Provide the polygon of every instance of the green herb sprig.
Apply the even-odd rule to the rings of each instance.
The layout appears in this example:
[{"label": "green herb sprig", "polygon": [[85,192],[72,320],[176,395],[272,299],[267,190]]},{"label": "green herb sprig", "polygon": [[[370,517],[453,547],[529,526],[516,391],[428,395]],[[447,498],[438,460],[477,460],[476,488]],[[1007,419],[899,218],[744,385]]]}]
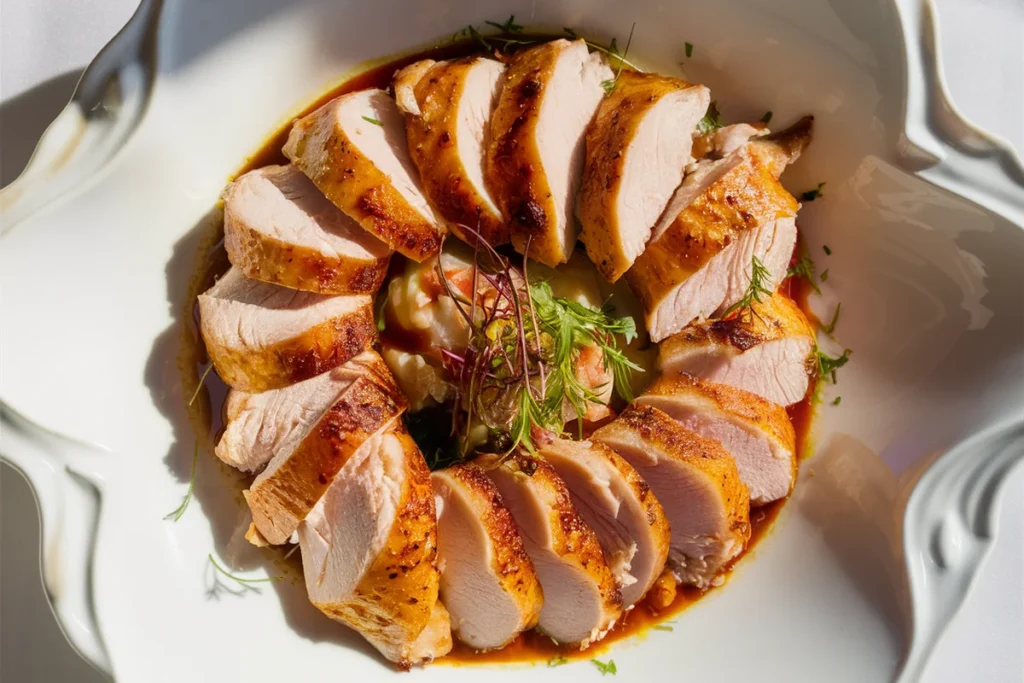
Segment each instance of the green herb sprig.
[{"label": "green herb sprig", "polygon": [[570,660],[564,656],[559,655],[559,656],[554,657],[547,662],[547,667],[556,667],[568,664]]},{"label": "green herb sprig", "polygon": [[823,197],[822,189],[826,183],[821,181],[814,189],[803,192],[800,196],[801,201],[809,202],[817,199]]},{"label": "green herb sprig", "polygon": [[804,278],[816,293],[820,295],[821,291],[816,279],[816,267],[813,260],[804,252],[795,264],[787,269],[787,277],[797,277]]},{"label": "green herb sprig", "polygon": [[736,311],[750,310],[754,303],[763,303],[761,296],[771,296],[772,292],[768,287],[771,283],[771,275],[769,271],[757,256],[753,254],[751,264],[751,275],[748,287],[742,298],[727,309],[722,318],[727,317]]},{"label": "green herb sprig", "polygon": [[696,130],[699,135],[705,135],[723,127],[724,125],[721,115],[717,107],[717,101],[712,101],[710,104],[706,113],[696,125]]},{"label": "green herb sprig", "polygon": [[615,676],[617,673],[617,669],[614,660],[609,660],[606,664],[596,659],[590,659],[591,663],[601,672],[602,676],[610,674]]},{"label": "green herb sprig", "polygon": [[192,462],[188,489],[181,503],[176,509],[164,516],[165,520],[179,521],[183,516],[188,508],[193,496],[196,468],[198,459],[199,449],[198,440],[194,445],[193,457]]},{"label": "green herb sprig", "polygon": [[383,127],[383,123],[380,120],[363,115],[362,119],[374,125],[378,126]]},{"label": "green herb sprig", "polygon": [[[209,564],[214,570],[212,583],[207,592],[209,598],[219,598],[221,592],[226,592],[232,595],[240,596],[247,592],[261,593],[254,584],[268,583],[278,581],[284,578],[279,576],[253,579],[236,576],[225,569],[217,562],[212,553],[208,553]],[[219,579],[220,575],[236,583],[238,587],[231,587]]]},{"label": "green herb sprig", "polygon": [[[610,94],[614,89],[625,63],[626,56],[628,55],[636,25],[634,21],[631,27],[625,49],[621,55],[615,54],[618,61],[617,69],[613,78],[608,80],[602,81],[601,85],[606,94]],[[617,45],[613,37],[610,48],[617,54]]]}]

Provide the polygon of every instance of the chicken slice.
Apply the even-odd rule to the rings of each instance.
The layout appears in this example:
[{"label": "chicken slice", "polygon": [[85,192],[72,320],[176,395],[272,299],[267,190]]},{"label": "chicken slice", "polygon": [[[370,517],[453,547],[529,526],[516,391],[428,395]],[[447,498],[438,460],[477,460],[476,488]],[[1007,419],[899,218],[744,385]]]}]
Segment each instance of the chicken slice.
[{"label": "chicken slice", "polygon": [[577,645],[582,649],[599,640],[611,629],[622,610],[622,598],[613,573],[606,560],[594,531],[582,520],[573,504],[565,484],[549,463],[521,451],[504,459],[500,456],[481,456],[477,461],[496,485],[520,530],[526,550],[533,562],[543,590],[545,599],[536,627],[559,643]]},{"label": "chicken slice", "polygon": [[233,267],[206,292],[198,297],[201,320],[201,332],[208,353],[220,377],[233,388],[254,393],[269,390],[313,377],[348,361],[368,346],[376,337],[372,297],[364,294],[329,296],[298,291],[246,278],[238,267]]},{"label": "chicken slice", "polygon": [[671,549],[668,557],[669,565],[680,582],[704,588],[745,548],[750,535],[748,491],[740,480],[736,464],[719,442],[699,435],[683,427],[660,409],[634,402],[615,420],[594,432],[591,439],[613,449],[637,470],[663,505],[671,527]]},{"label": "chicken slice", "polygon": [[225,245],[229,258],[247,277],[296,289],[323,294],[376,293],[387,272],[391,251],[386,245],[368,233],[325,198],[309,179],[293,166],[266,166],[245,174],[229,185],[223,194]]},{"label": "chicken slice", "polygon": [[499,649],[511,642],[519,633],[536,625],[545,598],[532,562],[526,552],[517,526],[495,486],[480,467],[474,464],[458,464],[431,474],[437,509],[439,565],[441,569],[440,595],[452,618],[452,630],[459,640],[475,650]]},{"label": "chicken slice", "polygon": [[224,431],[214,451],[223,462],[244,471],[253,472],[263,467],[278,453],[292,453],[333,404],[346,392],[353,382],[365,373],[365,367],[382,362],[374,351],[366,351],[342,365],[307,380],[281,388],[259,393],[251,393],[239,390],[230,390],[224,405]]},{"label": "chicken slice", "polygon": [[384,91],[370,89],[343,95],[327,103],[294,124],[283,152],[332,202],[369,232],[402,254],[420,262],[439,250],[446,228],[428,203],[408,151],[403,117],[396,104]]},{"label": "chicken slice", "polygon": [[407,109],[406,129],[410,156],[418,169],[426,196],[458,237],[471,244],[476,243],[476,237],[461,226],[466,226],[480,235],[493,246],[509,242],[508,228],[496,203],[486,188],[484,181],[484,144],[490,115],[496,101],[505,67],[497,61],[480,57],[467,57],[448,61],[434,62],[425,70],[419,61],[402,70],[395,78],[396,94],[419,75],[419,79],[412,89],[416,105]]},{"label": "chicken slice", "polygon": [[752,137],[769,134],[768,129],[762,124],[755,124],[740,123],[728,125],[695,137],[693,141],[692,156],[698,160],[707,158],[716,159],[721,159],[744,146]]},{"label": "chicken slice", "polygon": [[293,450],[280,449],[262,472],[256,478],[245,495],[257,530],[271,544],[283,544],[325,493],[346,462],[358,452],[369,447],[366,442],[374,434],[390,427],[406,409],[406,402],[383,361],[376,353],[370,352],[356,362],[359,368],[353,368],[359,375],[322,414],[318,421],[308,421],[297,427],[305,436],[293,436],[288,443],[295,444]]},{"label": "chicken slice", "polygon": [[659,377],[636,402],[661,409],[685,427],[705,437],[719,441],[736,462],[740,479],[748,487],[751,505],[762,505],[787,496],[792,488],[796,476],[795,432],[784,408],[744,390],[703,380],[687,375]]},{"label": "chicken slice", "polygon": [[448,613],[438,599],[437,531],[434,501],[427,467],[416,444],[398,421],[392,428],[373,437],[347,463],[298,529],[306,587],[310,601],[327,616],[356,630],[387,658],[405,669],[447,654],[452,645]]},{"label": "chicken slice", "polygon": [[772,291],[784,278],[796,240],[795,215],[799,204],[776,179],[787,162],[796,159],[809,140],[809,119],[780,134],[756,138],[723,158],[704,161],[681,183],[654,230],[650,243],[626,276],[629,283],[644,307],[648,331],[655,343],[679,331],[695,320],[702,320],[727,309],[742,298],[751,284],[754,257],[766,269],[760,285]]},{"label": "chicken slice", "polygon": [[604,94],[602,82],[612,77],[612,71],[599,53],[590,54],[584,40],[569,41],[560,38],[517,53],[506,71],[503,87],[490,122],[490,132],[485,167],[485,180],[510,226],[512,242],[517,251],[524,254],[529,241],[529,257],[553,267],[568,260],[574,248],[577,234],[573,219],[573,205],[579,186],[585,153],[584,132]]},{"label": "chicken slice", "polygon": [[815,345],[815,334],[803,313],[787,296],[777,293],[759,302],[754,302],[749,310],[744,310],[725,319],[692,324],[679,333],[664,340],[659,347],[659,369],[667,375],[686,373],[751,392],[773,403],[787,406],[802,400],[807,392],[814,369],[812,361]]},{"label": "chicken slice", "polygon": [[424,59],[412,63],[397,71],[394,75],[393,86],[396,103],[401,111],[407,114],[419,116],[421,112],[415,91],[416,86],[423,77],[437,62],[431,59]]},{"label": "chicken slice", "polygon": [[588,256],[608,281],[615,282],[625,273],[644,249],[654,226],[683,177],[684,169],[690,159],[694,128],[709,106],[710,92],[706,87],[655,74],[625,70],[618,75],[614,89],[601,103],[586,132],[586,156],[577,209]]},{"label": "chicken slice", "polygon": [[664,568],[670,546],[670,525],[662,506],[637,470],[610,448],[599,442],[558,439],[540,449],[540,453],[555,470],[567,486],[574,506],[583,520],[595,533],[605,553],[605,557],[619,582],[624,608],[629,608],[643,598]]}]

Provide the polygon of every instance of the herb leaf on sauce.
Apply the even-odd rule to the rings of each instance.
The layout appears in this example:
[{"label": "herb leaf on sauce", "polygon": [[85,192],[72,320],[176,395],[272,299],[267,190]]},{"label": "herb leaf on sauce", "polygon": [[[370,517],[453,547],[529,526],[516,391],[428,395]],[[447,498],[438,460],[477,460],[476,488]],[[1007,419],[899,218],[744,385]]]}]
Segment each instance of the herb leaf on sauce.
[{"label": "herb leaf on sauce", "polygon": [[817,199],[823,197],[822,190],[826,182],[820,182],[815,189],[810,190],[803,192],[800,196],[801,201],[809,202]]},{"label": "herb leaf on sauce", "polygon": [[815,292],[820,295],[821,291],[816,281],[815,274],[815,265],[812,259],[804,252],[800,257],[797,262],[787,269],[787,277],[795,277],[804,278],[810,285]]},{"label": "herb leaf on sauce", "polygon": [[606,664],[596,659],[590,659],[591,663],[601,672],[602,676],[610,674],[615,676],[617,673],[617,669],[614,660],[609,660]]}]

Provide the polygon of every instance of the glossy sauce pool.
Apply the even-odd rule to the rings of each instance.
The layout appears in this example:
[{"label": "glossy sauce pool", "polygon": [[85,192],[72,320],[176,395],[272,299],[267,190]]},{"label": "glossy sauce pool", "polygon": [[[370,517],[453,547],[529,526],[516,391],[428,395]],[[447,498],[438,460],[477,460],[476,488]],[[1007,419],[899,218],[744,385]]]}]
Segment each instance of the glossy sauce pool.
[{"label": "glossy sauce pool", "polygon": [[[666,609],[656,611],[642,601],[625,614],[601,642],[583,652],[563,650],[548,638],[534,631],[522,634],[509,646],[497,652],[477,653],[457,643],[451,653],[434,664],[528,663],[547,662],[554,658],[589,659],[616,642],[628,638],[673,618],[707,593],[727,584],[733,567],[744,559],[771,530],[788,497],[750,512],[751,538],[744,552],[732,562],[722,577],[723,583],[709,591],[680,586],[674,602]],[[223,246],[222,212],[218,210],[210,214],[207,240],[201,250],[188,292],[189,309],[185,318],[182,353],[179,364],[187,396],[191,397],[210,366],[199,332],[196,296],[210,287],[230,267]],[[373,87],[387,89],[396,70],[410,63],[427,57],[440,60],[473,53],[475,45],[465,42],[407,56],[364,71],[325,93],[302,110],[300,117],[341,94]],[[223,428],[222,409],[228,389],[214,372],[209,372],[189,409],[190,417],[202,441],[211,452]],[[291,125],[290,121],[271,135],[237,172],[236,176],[266,165],[288,163],[281,151]],[[796,431],[798,464],[809,455],[810,428],[815,407],[813,389],[804,400],[786,409]],[[790,278],[782,286],[811,320],[816,320],[806,304],[810,288],[805,281]],[[280,554],[274,563],[283,571],[301,577],[299,552],[285,558],[287,548],[279,547],[266,550]],[[224,475],[232,482],[236,498],[241,501],[241,491],[247,488],[252,479],[223,464]],[[392,272],[406,260],[396,253],[392,261]]]}]

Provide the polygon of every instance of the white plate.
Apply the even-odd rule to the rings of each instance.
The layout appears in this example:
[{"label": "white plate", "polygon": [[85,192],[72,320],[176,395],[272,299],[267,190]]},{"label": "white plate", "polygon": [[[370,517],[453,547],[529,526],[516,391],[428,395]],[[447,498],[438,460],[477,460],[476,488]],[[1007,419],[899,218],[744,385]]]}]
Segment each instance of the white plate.
[{"label": "white plate", "polygon": [[[800,224],[815,260],[831,274],[814,306],[825,317],[843,301],[837,335],[855,354],[840,376],[841,406],[824,406],[816,423],[816,449],[773,534],[743,561],[728,586],[680,615],[673,632],[657,632],[612,647],[621,681],[685,673],[704,680],[875,681],[917,677],[934,639],[959,605],[987,546],[995,491],[1024,448],[1024,171],[1008,147],[965,124],[946,102],[934,57],[929,8],[917,0],[666,3],[465,1],[311,0],[284,5],[270,0],[146,0],[130,26],[95,60],[70,107],[49,130],[24,177],[3,192],[0,285],[4,294],[0,354],[2,454],[30,478],[43,510],[45,580],[61,624],[78,651],[121,681],[260,680],[329,675],[362,682],[394,675],[359,639],[310,608],[299,583],[264,585],[260,593],[209,599],[211,551],[247,577],[279,572],[238,537],[244,512],[233,499],[213,457],[200,457],[195,504],[176,525],[161,519],[184,495],[195,435],[187,420],[178,365],[187,281],[223,181],[270,130],[358,63],[443,37],[465,24],[509,16],[535,27],[572,27],[599,38],[623,37],[636,21],[632,53],[661,70],[685,61],[686,74],[709,85],[729,121],[756,117],[771,109],[778,125],[809,111],[816,116],[816,142],[785,179],[795,192],[826,181],[825,197],[802,210]],[[584,663],[556,669],[495,668],[485,672],[493,680],[599,678],[596,668]],[[412,674],[420,680],[478,680],[481,670],[435,666]]]}]

